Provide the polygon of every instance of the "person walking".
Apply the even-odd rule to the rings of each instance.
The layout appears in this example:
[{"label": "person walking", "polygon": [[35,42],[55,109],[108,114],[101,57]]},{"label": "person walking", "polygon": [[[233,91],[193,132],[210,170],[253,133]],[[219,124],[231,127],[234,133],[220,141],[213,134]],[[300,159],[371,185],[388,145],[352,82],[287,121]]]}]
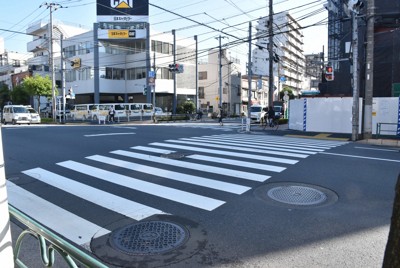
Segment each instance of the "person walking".
[{"label": "person walking", "polygon": [[221,106],[219,106],[218,111],[217,118],[218,116],[218,121],[221,126],[223,126],[223,120],[222,122],[223,114],[223,110]]},{"label": "person walking", "polygon": [[113,107],[111,106],[109,110],[109,122],[114,122],[115,115],[115,111]]}]

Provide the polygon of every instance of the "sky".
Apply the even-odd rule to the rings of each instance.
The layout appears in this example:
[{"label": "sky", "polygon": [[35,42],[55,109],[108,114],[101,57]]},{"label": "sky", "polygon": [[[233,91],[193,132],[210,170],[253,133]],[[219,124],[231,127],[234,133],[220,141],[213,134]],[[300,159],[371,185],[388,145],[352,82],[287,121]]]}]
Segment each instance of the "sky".
[{"label": "sky", "polygon": [[[177,38],[193,40],[194,35],[198,35],[198,47],[200,51],[218,47],[218,35],[226,37],[222,39],[222,45],[228,45],[240,38],[248,38],[249,32],[249,22],[251,21],[253,27],[252,31],[254,35],[258,18],[269,15],[268,0],[150,0],[149,21],[153,29],[159,32],[171,32],[172,29],[176,29]],[[0,35],[4,40],[5,50],[15,52],[26,53],[26,43],[33,39],[25,34],[27,28],[32,23],[41,20],[48,21],[50,12],[46,7],[43,0],[21,0],[19,1],[8,1],[6,5],[2,5],[2,15],[0,19]],[[299,23],[303,27],[308,27],[303,30],[304,40],[304,50],[305,54],[322,52],[323,45],[327,51],[327,12],[323,6],[328,0],[273,0],[273,13],[288,11]],[[53,19],[73,24],[80,24],[91,28],[96,20],[96,0],[56,0],[46,3],[57,3],[63,7],[53,11]],[[246,59],[248,54],[248,44],[227,47],[232,51],[231,56],[238,58]]]}]

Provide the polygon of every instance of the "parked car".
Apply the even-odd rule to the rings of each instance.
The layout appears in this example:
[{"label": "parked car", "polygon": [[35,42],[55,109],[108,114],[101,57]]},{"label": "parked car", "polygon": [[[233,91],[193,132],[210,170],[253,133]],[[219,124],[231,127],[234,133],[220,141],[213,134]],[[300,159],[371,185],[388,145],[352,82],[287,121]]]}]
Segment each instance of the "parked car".
[{"label": "parked car", "polygon": [[21,124],[25,123],[26,124],[30,124],[30,114],[28,111],[27,107],[23,105],[7,105],[3,107],[3,112],[2,117],[3,115],[2,122],[4,124],[10,123],[15,124]]},{"label": "parked car", "polygon": [[36,110],[29,106],[27,107],[29,114],[30,112],[30,123],[33,124],[40,124],[41,122],[41,118],[39,114]]},{"label": "parked car", "polygon": [[156,115],[163,115],[164,113],[162,109],[163,108],[157,107],[154,108],[155,114]]}]

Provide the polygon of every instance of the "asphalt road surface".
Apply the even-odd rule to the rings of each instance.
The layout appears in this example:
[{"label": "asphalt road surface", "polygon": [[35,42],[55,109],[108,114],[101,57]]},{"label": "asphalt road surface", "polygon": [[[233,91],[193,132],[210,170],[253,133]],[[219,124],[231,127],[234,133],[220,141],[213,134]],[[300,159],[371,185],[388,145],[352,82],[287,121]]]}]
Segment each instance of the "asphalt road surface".
[{"label": "asphalt road surface", "polygon": [[[400,171],[400,159],[399,148],[381,147],[339,140],[295,137],[286,131],[242,133],[238,125],[228,123],[221,127],[214,124],[194,124],[58,126],[3,126],[2,131],[9,203],[77,246],[81,247],[110,267],[381,267],[388,234],[396,181]],[[61,267],[62,259],[57,259],[55,267]]]}]

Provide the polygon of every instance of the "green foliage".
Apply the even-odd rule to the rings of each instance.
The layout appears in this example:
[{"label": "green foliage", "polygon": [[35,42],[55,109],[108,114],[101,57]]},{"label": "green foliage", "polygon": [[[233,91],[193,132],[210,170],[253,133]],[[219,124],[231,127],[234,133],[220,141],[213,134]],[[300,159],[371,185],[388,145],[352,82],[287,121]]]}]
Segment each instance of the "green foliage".
[{"label": "green foliage", "polygon": [[187,101],[182,104],[182,105],[177,108],[177,113],[180,114],[190,114],[195,112],[195,104],[191,101]]},{"label": "green foliage", "polygon": [[28,105],[29,103],[31,94],[21,85],[17,85],[19,86],[14,87],[12,91],[10,92],[11,96],[12,103],[15,104]]},{"label": "green foliage", "polygon": [[288,87],[284,87],[282,91],[279,92],[279,99],[282,100],[283,100],[284,92],[287,91],[288,93],[289,99],[295,99],[295,95],[293,93],[292,89],[291,89]]},{"label": "green foliage", "polygon": [[[39,101],[38,105],[40,108],[40,96],[44,96],[48,97],[52,96],[52,82],[49,76],[48,75],[44,77],[39,75],[36,75],[32,77],[25,77],[23,81],[22,86],[29,94],[31,96],[37,96]],[[55,94],[58,95],[57,91]]]},{"label": "green foliage", "polygon": [[0,89],[0,107],[4,107],[4,106],[7,102],[11,101],[11,98],[10,91],[7,85],[5,84],[1,84]]}]

